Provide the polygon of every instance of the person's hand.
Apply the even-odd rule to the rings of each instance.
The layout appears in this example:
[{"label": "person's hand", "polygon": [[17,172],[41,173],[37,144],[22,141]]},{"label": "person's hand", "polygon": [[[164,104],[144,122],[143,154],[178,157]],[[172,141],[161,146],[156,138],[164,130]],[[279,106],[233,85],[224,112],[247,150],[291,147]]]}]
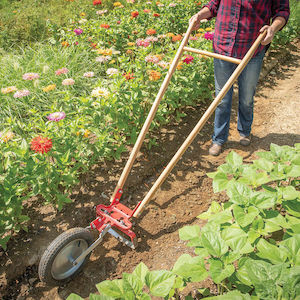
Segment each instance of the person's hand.
[{"label": "person's hand", "polygon": [[198,13],[194,15],[190,18],[189,23],[190,25],[193,21],[194,26],[193,24],[192,30],[196,30],[199,29],[200,25],[200,20],[199,15]]},{"label": "person's hand", "polygon": [[267,31],[267,33],[264,39],[261,43],[262,45],[266,45],[270,43],[274,37],[275,33],[275,31],[272,26],[267,25],[263,26],[260,30],[260,34],[261,33],[265,31]]}]

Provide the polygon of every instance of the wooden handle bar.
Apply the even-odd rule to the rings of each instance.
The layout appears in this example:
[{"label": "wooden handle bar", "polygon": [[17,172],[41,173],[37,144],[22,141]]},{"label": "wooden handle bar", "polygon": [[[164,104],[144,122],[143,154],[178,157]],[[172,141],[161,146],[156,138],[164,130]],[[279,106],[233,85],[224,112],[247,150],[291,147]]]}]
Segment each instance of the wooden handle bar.
[{"label": "wooden handle bar", "polygon": [[148,131],[152,121],[155,115],[162,98],[168,86],[172,76],[178,64],[180,58],[184,50],[183,49],[187,43],[193,27],[194,23],[192,22],[189,26],[185,35],[177,51],[174,59],[170,67],[162,84],[154,102],[139,135],[130,155],[130,156],[120,177],[116,187],[112,196],[110,200],[112,202],[116,194],[119,189],[123,189],[123,187],[129,174],[134,162],[143,142]]},{"label": "wooden handle bar", "polygon": [[202,117],[182,145],[175,154],[169,163],[154,184],[150,190],[146,195],[141,203],[138,208],[133,215],[135,218],[139,215],[145,207],[146,204],[150,201],[154,194],[167,177],[186,150],[193,141],[196,136],[213,113],[220,102],[226,94],[240,74],[251,58],[265,36],[267,31],[260,34],[233,73],[219,93],[215,99],[208,108]]},{"label": "wooden handle bar", "polygon": [[210,52],[208,51],[201,50],[188,47],[184,47],[184,51],[192,52],[195,53],[199,54],[216,58],[224,60],[232,63],[239,64],[241,63],[241,60],[239,59],[234,58],[219,54]]}]

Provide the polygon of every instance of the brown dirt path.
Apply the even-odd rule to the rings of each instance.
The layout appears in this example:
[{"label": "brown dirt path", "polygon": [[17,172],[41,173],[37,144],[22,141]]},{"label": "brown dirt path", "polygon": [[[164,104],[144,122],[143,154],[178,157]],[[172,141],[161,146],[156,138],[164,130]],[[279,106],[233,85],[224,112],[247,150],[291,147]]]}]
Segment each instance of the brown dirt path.
[{"label": "brown dirt path", "polygon": [[[213,194],[211,181],[205,174],[214,170],[223,163],[227,154],[232,150],[243,156],[246,162],[253,160],[257,151],[268,150],[271,143],[293,146],[296,142],[300,143],[300,43],[299,41],[283,54],[272,54],[262,75],[256,98],[255,115],[253,130],[253,141],[250,147],[239,146],[236,128],[236,104],[233,108],[230,138],[221,155],[216,158],[207,155],[212,129],[212,120],[209,121],[197,137],[137,222],[134,228],[139,240],[139,247],[134,251],[110,237],[106,238],[104,243],[95,250],[83,272],[72,281],[61,287],[50,288],[38,281],[37,268],[39,258],[50,241],[66,229],[78,226],[86,227],[94,217],[93,205],[109,202],[104,195],[111,195],[127,157],[115,163],[107,162],[96,167],[82,179],[81,185],[75,189],[72,196],[75,202],[67,206],[60,212],[56,212],[53,208],[34,201],[27,203],[25,208],[31,216],[28,233],[21,233],[9,243],[7,252],[0,252],[0,299],[65,299],[72,292],[88,298],[89,293],[96,292],[95,284],[106,279],[119,278],[123,272],[131,272],[141,260],[151,269],[170,269],[179,256],[185,252],[192,253],[178,237],[178,229],[188,224],[201,224],[196,216],[208,208],[212,200],[225,201],[224,194]],[[197,107],[187,109],[188,116],[180,123],[167,126],[158,135],[161,144],[150,152],[145,150],[140,154],[125,188],[124,204],[132,207],[141,200],[161,171],[198,121],[206,107],[202,104]],[[266,78],[264,77],[268,72],[273,61],[278,62],[279,58],[279,62]]]}]

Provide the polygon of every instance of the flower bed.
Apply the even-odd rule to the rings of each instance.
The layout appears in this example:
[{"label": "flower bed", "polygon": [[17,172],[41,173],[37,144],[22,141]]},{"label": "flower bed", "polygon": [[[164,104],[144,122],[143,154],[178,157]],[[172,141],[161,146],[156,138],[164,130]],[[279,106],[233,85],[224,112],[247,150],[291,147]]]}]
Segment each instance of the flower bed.
[{"label": "flower bed", "polygon": [[[1,160],[0,166],[1,182],[0,191],[3,196],[0,203],[1,211],[0,224],[1,244],[4,248],[13,230],[26,229],[27,216],[22,215],[22,203],[31,196],[39,196],[61,209],[64,204],[71,201],[68,196],[72,186],[77,183],[79,174],[87,171],[92,164],[104,158],[112,159],[119,158],[122,152],[126,150],[125,145],[134,143],[145,119],[187,27],[189,18],[200,8],[196,3],[183,2],[145,3],[123,3],[91,4],[95,17],[87,20],[83,14],[67,28],[51,28],[54,36],[50,39],[51,45],[39,44],[32,48],[24,49],[22,55],[13,54],[4,56],[1,61],[1,111],[0,144]],[[180,119],[184,114],[181,108],[211,98],[213,77],[212,60],[199,56],[184,55],[180,62],[152,125],[151,130],[167,123],[172,118]],[[211,51],[211,40],[204,38],[204,34],[213,30],[208,23],[203,23],[200,30],[191,38],[190,46]],[[155,138],[148,138],[148,147],[155,145]]]}]

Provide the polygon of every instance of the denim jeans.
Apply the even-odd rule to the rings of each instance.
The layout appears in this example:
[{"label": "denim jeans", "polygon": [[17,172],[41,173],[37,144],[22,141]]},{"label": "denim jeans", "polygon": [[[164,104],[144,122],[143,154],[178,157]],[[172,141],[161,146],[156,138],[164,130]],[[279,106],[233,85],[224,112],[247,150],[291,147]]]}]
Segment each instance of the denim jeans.
[{"label": "denim jeans", "polygon": [[[253,120],[253,113],[254,99],[253,99],[258,81],[265,50],[263,50],[250,60],[238,78],[238,90],[239,96],[238,117],[237,128],[239,132],[240,136],[249,136],[251,131],[251,127]],[[233,87],[232,86],[215,110],[214,132],[212,139],[213,143],[220,145],[224,144],[227,140],[229,131],[231,109],[232,103]],[[236,64],[214,58],[215,92],[217,96],[232,74],[237,66]]]}]

